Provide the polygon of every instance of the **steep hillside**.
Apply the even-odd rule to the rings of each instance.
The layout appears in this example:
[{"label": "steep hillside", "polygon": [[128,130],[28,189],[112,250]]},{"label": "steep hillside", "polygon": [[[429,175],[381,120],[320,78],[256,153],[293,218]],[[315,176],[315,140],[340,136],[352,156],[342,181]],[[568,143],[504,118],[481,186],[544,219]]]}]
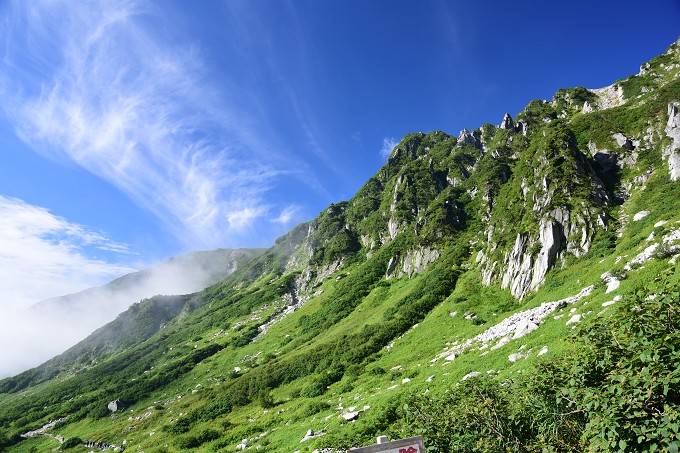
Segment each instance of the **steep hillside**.
[{"label": "steep hillside", "polygon": [[138,451],[310,451],[372,444],[375,435],[386,434],[394,438],[422,434],[432,451],[678,451],[679,375],[676,364],[680,353],[677,254],[680,248],[680,45],[675,42],[667,52],[642,66],[640,73],[601,89],[560,89],[550,101],[533,101],[514,118],[507,114],[498,126],[489,124],[454,135],[438,132],[408,134],[393,150],[387,162],[350,200],[331,205],[315,219],[292,230],[267,251],[242,262],[232,274],[207,289],[182,298],[155,298],[140,303],[63,355],[30,372],[0,382],[0,442],[9,452],[58,448],[89,452],[93,443]]}]

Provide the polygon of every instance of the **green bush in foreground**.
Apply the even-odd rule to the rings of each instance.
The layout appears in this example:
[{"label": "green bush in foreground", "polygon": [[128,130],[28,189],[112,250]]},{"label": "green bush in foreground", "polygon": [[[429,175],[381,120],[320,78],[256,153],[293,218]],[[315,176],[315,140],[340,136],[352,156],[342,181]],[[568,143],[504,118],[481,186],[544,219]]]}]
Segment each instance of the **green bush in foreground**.
[{"label": "green bush in foreground", "polygon": [[680,440],[680,293],[676,283],[670,283],[674,276],[669,275],[651,283],[624,302],[614,316],[590,326],[582,337],[578,356],[541,364],[538,371],[518,380],[500,382],[490,378],[469,379],[452,388],[440,397],[413,396],[404,407],[404,422],[425,437],[429,451],[441,452],[574,451],[660,451],[677,452]]},{"label": "green bush in foreground", "polygon": [[[579,400],[571,405],[589,415],[583,437],[593,451],[608,451],[615,450],[655,451],[660,450],[677,451],[680,444],[680,368],[680,293],[677,286],[659,279],[625,303],[618,315],[611,322],[595,325],[584,339],[591,352],[584,363],[581,385],[566,389]],[[648,293],[657,296],[650,300]]]},{"label": "green bush in foreground", "polygon": [[60,446],[61,450],[64,450],[73,448],[83,444],[83,442],[81,438],[77,437],[73,437],[68,439]]},{"label": "green bush in foreground", "polygon": [[410,426],[416,426],[416,433],[425,437],[428,451],[443,452],[499,452],[516,451],[531,452],[552,451],[580,451],[579,439],[583,424],[581,415],[565,409],[564,404],[556,396],[553,388],[543,389],[533,384],[506,381],[502,383],[490,378],[474,378],[463,382],[438,399],[431,400],[421,396],[413,397],[404,407],[406,414],[405,422]]},{"label": "green bush in foreground", "polygon": [[195,434],[181,437],[177,440],[177,446],[181,448],[187,449],[199,447],[205,443],[218,439],[220,437],[220,433],[213,429],[207,428]]}]

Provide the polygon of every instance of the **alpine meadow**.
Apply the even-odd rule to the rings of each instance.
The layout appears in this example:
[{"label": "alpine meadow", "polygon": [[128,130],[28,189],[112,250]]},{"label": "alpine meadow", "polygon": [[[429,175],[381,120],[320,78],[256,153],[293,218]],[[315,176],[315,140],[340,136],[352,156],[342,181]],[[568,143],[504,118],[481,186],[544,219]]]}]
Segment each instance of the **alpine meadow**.
[{"label": "alpine meadow", "polygon": [[602,89],[563,88],[549,100],[531,100],[523,111],[457,134],[439,131],[406,134],[392,150],[386,163],[350,200],[331,204],[312,220],[295,227],[269,247],[214,255],[230,262],[230,271],[215,284],[192,294],[156,296],[141,300],[72,348],[37,367],[0,381],[0,450],[8,452],[91,451],[103,450],[160,452],[207,451],[337,452],[373,444],[381,434],[393,439],[422,436],[428,452],[568,452],[593,451],[677,452],[680,445],[680,78],[680,39],[634,74]]}]

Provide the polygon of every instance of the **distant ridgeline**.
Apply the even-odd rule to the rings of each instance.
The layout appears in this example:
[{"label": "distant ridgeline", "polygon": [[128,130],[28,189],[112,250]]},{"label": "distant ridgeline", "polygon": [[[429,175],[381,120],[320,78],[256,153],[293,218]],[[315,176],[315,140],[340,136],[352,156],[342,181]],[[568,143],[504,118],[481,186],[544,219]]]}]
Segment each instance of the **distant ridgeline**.
[{"label": "distant ridgeline", "polygon": [[[379,434],[395,439],[423,436],[428,451],[679,451],[680,353],[677,257],[680,245],[680,47],[676,42],[664,54],[642,65],[639,73],[601,89],[561,88],[550,101],[533,100],[521,113],[455,136],[440,132],[409,134],[394,148],[386,164],[348,201],[331,205],[310,222],[295,227],[267,250],[244,257],[234,271],[221,281],[195,294],[145,299],[69,351],[39,367],[0,382],[0,447],[7,452],[58,448],[89,452],[83,442],[147,451],[237,451],[338,451],[371,444]],[[114,401],[124,402],[124,411],[107,408]]]}]

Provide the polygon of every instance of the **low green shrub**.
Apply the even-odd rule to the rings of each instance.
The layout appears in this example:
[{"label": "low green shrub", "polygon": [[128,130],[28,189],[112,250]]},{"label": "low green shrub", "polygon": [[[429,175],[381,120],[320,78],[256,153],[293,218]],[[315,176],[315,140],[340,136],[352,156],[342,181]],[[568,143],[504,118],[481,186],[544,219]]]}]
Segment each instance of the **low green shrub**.
[{"label": "low green shrub", "polygon": [[537,370],[514,380],[500,381],[487,377],[467,379],[440,396],[415,395],[404,405],[401,416],[401,434],[409,432],[425,436],[429,452],[580,451],[606,452],[611,451],[634,451],[638,452],[677,451],[680,444],[680,369],[677,365],[680,360],[680,296],[677,273],[670,271],[623,301],[611,317],[582,328],[575,338],[578,353],[540,364]]},{"label": "low green shrub", "polygon": [[83,440],[81,438],[77,437],[73,437],[66,440],[62,443],[60,448],[61,450],[65,450],[73,448],[79,446],[83,444]]}]

